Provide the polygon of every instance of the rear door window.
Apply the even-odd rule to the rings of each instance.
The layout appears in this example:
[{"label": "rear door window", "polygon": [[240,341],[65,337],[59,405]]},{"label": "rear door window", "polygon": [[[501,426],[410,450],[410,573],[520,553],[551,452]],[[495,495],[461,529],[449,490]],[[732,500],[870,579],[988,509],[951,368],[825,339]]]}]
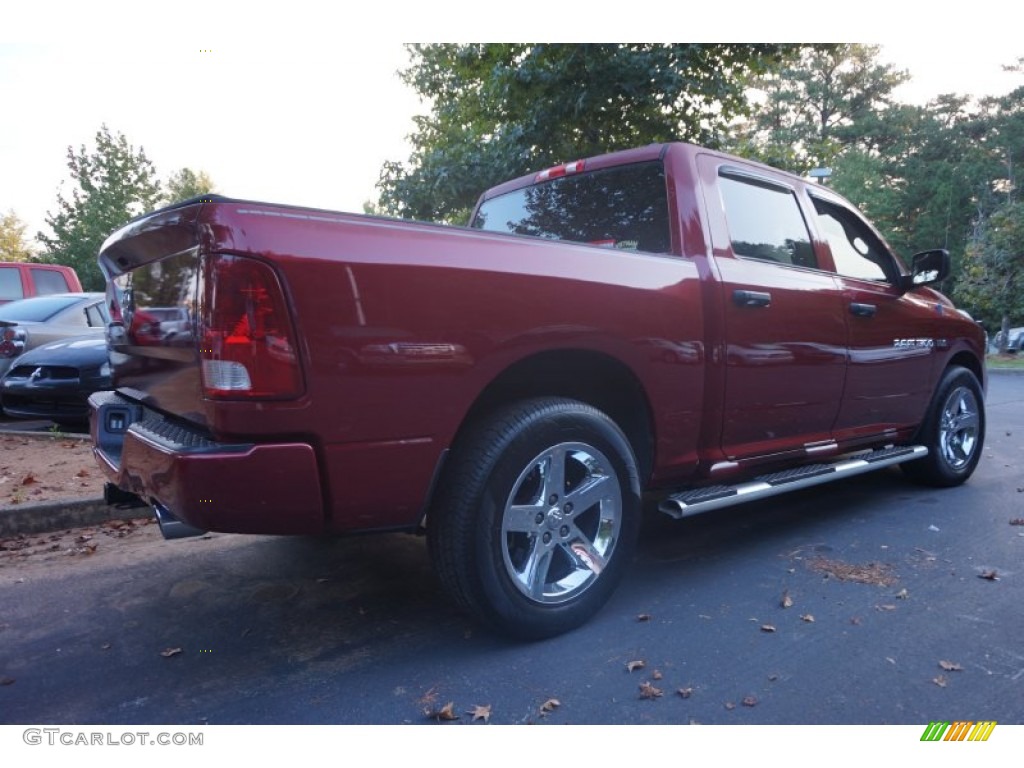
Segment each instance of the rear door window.
[{"label": "rear door window", "polygon": [[69,291],[69,287],[63,273],[57,270],[36,268],[31,268],[30,271],[35,287],[37,295],[43,295],[67,292]]},{"label": "rear door window", "polygon": [[105,303],[92,305],[85,307],[85,313],[88,325],[92,327],[105,327],[109,324],[105,312]]},{"label": "rear door window", "polygon": [[584,243],[620,249],[668,254],[671,249],[666,182],[662,163],[656,161],[621,166],[557,178],[506,193],[482,203],[471,225],[479,229]]}]

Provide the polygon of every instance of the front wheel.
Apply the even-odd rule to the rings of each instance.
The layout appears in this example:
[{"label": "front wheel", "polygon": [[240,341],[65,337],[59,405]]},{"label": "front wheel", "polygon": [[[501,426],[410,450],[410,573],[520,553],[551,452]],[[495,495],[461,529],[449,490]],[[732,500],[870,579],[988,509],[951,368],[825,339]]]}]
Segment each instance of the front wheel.
[{"label": "front wheel", "polygon": [[609,417],[588,405],[570,400],[547,398],[524,401],[500,410],[476,425],[456,447],[439,496],[428,514],[427,527],[432,558],[443,585],[460,605],[497,631],[526,639],[535,639],[561,634],[582,624],[607,601],[622,576],[633,549],[639,525],[640,489],[635,457],[627,438]]},{"label": "front wheel", "polygon": [[954,366],[946,371],[938,386],[918,435],[918,441],[929,449],[928,457],[901,465],[905,474],[916,482],[939,487],[952,487],[965,482],[974,471],[981,456],[985,432],[984,396],[977,378],[966,368]]}]

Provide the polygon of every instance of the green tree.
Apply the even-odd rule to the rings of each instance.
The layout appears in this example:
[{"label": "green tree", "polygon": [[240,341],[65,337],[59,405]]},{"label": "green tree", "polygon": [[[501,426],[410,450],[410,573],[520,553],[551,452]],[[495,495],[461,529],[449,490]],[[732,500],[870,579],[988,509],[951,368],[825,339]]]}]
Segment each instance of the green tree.
[{"label": "green tree", "polygon": [[33,253],[29,244],[25,238],[25,232],[26,226],[12,209],[0,217],[0,261],[27,261],[33,259]]},{"label": "green tree", "polygon": [[83,144],[77,151],[69,145],[67,155],[72,184],[69,198],[59,191],[57,212],[47,214],[46,221],[52,231],[52,236],[41,232],[36,237],[46,249],[42,258],[46,261],[73,266],[86,290],[102,290],[104,281],[96,262],[97,253],[106,237],[127,221],[156,207],[161,200],[160,187],[154,168],[141,147],[137,151],[121,133],[113,134],[104,124],[95,136],[95,148],[89,149]]},{"label": "green tree", "polygon": [[896,105],[856,122],[857,137],[835,160],[832,185],[867,213],[897,251],[905,256],[928,248],[945,247],[952,253],[954,277],[961,274],[966,246],[975,234],[976,223],[1005,202],[1024,158],[1024,88],[1018,88],[1007,95],[987,97],[976,102],[969,97],[946,93],[923,107]]},{"label": "green tree", "polygon": [[929,248],[944,247],[951,251],[954,274],[958,274],[965,246],[980,206],[988,206],[992,179],[999,169],[988,150],[978,141],[979,128],[969,98],[946,94],[924,107],[897,105],[859,122],[860,136],[833,161],[832,186],[863,210],[875,223],[895,250],[904,257]]},{"label": "green tree", "polygon": [[747,45],[733,44],[438,44],[409,46],[413,63],[400,75],[431,107],[431,114],[415,118],[411,157],[405,162],[386,162],[379,181],[379,211],[424,220],[463,221],[482,190],[526,172],[592,155],[660,141],[687,140],[714,146],[730,121],[747,110],[744,84],[752,77],[778,67],[801,51],[804,46],[772,44]]},{"label": "green tree", "polygon": [[1000,351],[1004,352],[1011,320],[1024,317],[1024,204],[1011,197],[989,214],[979,219],[966,250],[964,270],[957,288],[958,298],[994,327],[997,323],[1003,331]]},{"label": "green tree", "polygon": [[209,175],[204,171],[194,171],[188,167],[184,167],[171,175],[167,181],[167,188],[163,198],[164,202],[168,205],[211,193],[215,191],[214,184]]},{"label": "green tree", "polygon": [[798,60],[780,69],[762,74],[752,80],[753,94],[759,105],[750,119],[735,125],[730,143],[733,150],[795,173],[804,173],[812,168],[831,165],[846,147],[856,144],[864,135],[859,123],[874,119],[881,112],[894,105],[893,90],[908,79],[909,75],[879,61],[880,47],[858,44],[842,44],[828,47],[812,47],[805,49]]}]

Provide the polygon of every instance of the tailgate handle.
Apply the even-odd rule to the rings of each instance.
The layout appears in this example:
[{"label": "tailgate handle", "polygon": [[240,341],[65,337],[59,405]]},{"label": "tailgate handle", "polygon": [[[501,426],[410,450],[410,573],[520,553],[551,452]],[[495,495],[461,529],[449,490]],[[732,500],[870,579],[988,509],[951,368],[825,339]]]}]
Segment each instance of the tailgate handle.
[{"label": "tailgate handle", "polygon": [[733,291],[733,302],[739,306],[744,307],[768,307],[771,302],[771,294],[766,292],[738,289]]},{"label": "tailgate handle", "polygon": [[850,310],[853,315],[860,317],[873,317],[877,310],[876,305],[864,303],[852,302],[850,305]]}]

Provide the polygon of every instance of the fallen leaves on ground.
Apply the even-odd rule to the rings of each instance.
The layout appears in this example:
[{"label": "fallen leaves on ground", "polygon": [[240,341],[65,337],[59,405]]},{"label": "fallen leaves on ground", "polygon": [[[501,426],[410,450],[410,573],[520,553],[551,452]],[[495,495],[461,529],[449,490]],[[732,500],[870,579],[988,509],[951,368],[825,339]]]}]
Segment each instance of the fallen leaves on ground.
[{"label": "fallen leaves on ground", "polygon": [[808,623],[814,623],[815,619],[812,614],[804,614],[800,616],[801,620]]},{"label": "fallen leaves on ground", "polygon": [[644,660],[633,660],[626,663],[627,670],[631,673],[638,669],[642,669],[646,666]]},{"label": "fallen leaves on ground", "polygon": [[999,579],[997,572],[994,570],[989,570],[977,575],[978,577],[986,580],[994,581],[998,581]]},{"label": "fallen leaves on ground", "polygon": [[[435,709],[434,705],[437,699],[437,692],[436,687],[431,687],[419,698],[417,703],[423,708],[424,714],[428,714]],[[249,631],[248,629],[243,632],[243,638]]]},{"label": "fallen leaves on ground", "polygon": [[1014,518],[1009,521],[1010,526],[1024,526],[1024,518]]},{"label": "fallen leaves on ground", "polygon": [[756,706],[759,703],[757,698],[752,695],[743,698],[742,702],[741,702],[743,706],[752,707]]},{"label": "fallen leaves on ground", "polygon": [[769,624],[763,624],[759,627],[761,631],[767,633],[772,633],[776,632],[776,626]]},{"label": "fallen leaves on ground", "polygon": [[0,567],[8,564],[14,567],[28,558],[51,557],[55,555],[86,556],[97,554],[98,544],[106,537],[120,539],[143,530],[154,521],[150,519],[139,519],[137,520],[111,520],[98,525],[85,528],[71,529],[55,533],[29,536],[21,534],[5,539],[0,539]]},{"label": "fallen leaves on ground", "polygon": [[735,703],[731,702],[725,702],[724,705],[725,709],[730,710],[730,711],[735,709],[736,707]]},{"label": "fallen leaves on ground", "polygon": [[652,699],[660,697],[663,695],[663,691],[652,684],[651,682],[645,681],[639,685],[639,697],[642,699]]},{"label": "fallen leaves on ground", "polygon": [[939,666],[945,671],[962,671],[963,669],[961,665],[957,663],[952,662],[945,660],[939,660]]},{"label": "fallen leaves on ground", "polygon": [[541,715],[546,715],[561,706],[561,702],[554,698],[550,698],[543,703],[540,708]]},{"label": "fallen leaves on ground", "polygon": [[426,716],[437,721],[452,721],[457,720],[461,717],[454,710],[454,702],[449,702],[437,710],[431,710],[426,712]]},{"label": "fallen leaves on ground", "polygon": [[437,694],[436,687],[432,687],[423,694],[417,702],[422,706],[424,715],[428,718],[438,721],[448,721],[460,719],[458,715],[454,712],[454,702],[448,702],[444,707],[436,708]]},{"label": "fallen leaves on ground", "polygon": [[[87,440],[56,441],[51,435],[34,434],[30,436],[1,435],[0,443],[0,484],[4,489],[0,502],[0,507],[34,502],[92,498],[97,499],[103,496],[103,475],[96,470],[96,461],[93,456],[91,443]],[[59,447],[69,448],[56,454],[54,449]],[[75,474],[83,471],[89,474],[83,475]]]},{"label": "fallen leaves on ground", "polygon": [[475,705],[472,710],[471,710],[466,713],[472,716],[472,723],[482,719],[485,723],[488,722],[491,715],[491,705]]},{"label": "fallen leaves on ground", "polygon": [[651,620],[652,616],[646,613],[642,613],[637,616],[637,622],[647,622]]},{"label": "fallen leaves on ground", "polygon": [[879,586],[891,586],[896,582],[896,578],[893,574],[891,566],[883,563],[870,562],[865,564],[852,564],[820,557],[807,561],[807,567],[829,578],[834,578],[841,581],[868,584]]},{"label": "fallen leaves on ground", "polygon": [[183,651],[181,647],[170,647],[160,652],[161,657],[169,658],[177,655],[182,653]]},{"label": "fallen leaves on ground", "polygon": [[907,589],[903,588],[894,596],[898,599],[909,599],[909,593]]},{"label": "fallen leaves on ground", "polygon": [[940,687],[946,687],[947,683],[946,679],[943,675],[939,675],[931,680],[933,683]]},{"label": "fallen leaves on ground", "polygon": [[659,670],[653,670],[652,675],[652,679],[657,680],[661,680],[663,676],[662,672]]},{"label": "fallen leaves on ground", "polygon": [[683,698],[686,699],[690,698],[693,694],[694,690],[692,687],[686,687],[677,689],[677,694]]},{"label": "fallen leaves on ground", "polygon": [[788,591],[784,591],[784,592],[780,601],[780,606],[785,609],[793,606],[793,601]]}]

